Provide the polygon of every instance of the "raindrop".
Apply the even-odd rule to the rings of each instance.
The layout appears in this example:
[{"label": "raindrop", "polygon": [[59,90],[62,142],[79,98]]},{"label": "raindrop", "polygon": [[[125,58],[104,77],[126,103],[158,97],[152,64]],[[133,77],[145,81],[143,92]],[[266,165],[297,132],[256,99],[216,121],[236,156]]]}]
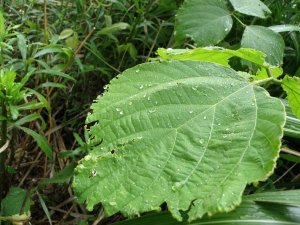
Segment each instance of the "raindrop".
[{"label": "raindrop", "polygon": [[139,70],[138,68],[135,72],[137,73],[141,71]]},{"label": "raindrop", "polygon": [[197,91],[197,87],[193,87],[191,88],[195,91]]},{"label": "raindrop", "polygon": [[139,89],[143,89],[144,87],[144,85],[140,85]]},{"label": "raindrop", "polygon": [[150,101],[150,96],[148,96],[147,100]]},{"label": "raindrop", "polygon": [[201,145],[205,142],[204,141],[203,139],[200,139],[199,142]]},{"label": "raindrop", "polygon": [[149,109],[149,113],[153,113],[157,111],[155,109],[151,109],[150,111]]},{"label": "raindrop", "polygon": [[121,111],[120,108],[116,108],[116,111],[119,112]]},{"label": "raindrop", "polygon": [[172,189],[173,191],[177,191],[181,189],[185,183],[186,182],[182,181],[180,182],[176,182],[172,187]]},{"label": "raindrop", "polygon": [[202,118],[205,120],[208,118],[205,116]]},{"label": "raindrop", "polygon": [[129,105],[132,105],[132,102],[130,100]]},{"label": "raindrop", "polygon": [[109,202],[109,205],[114,206],[118,205],[117,204],[116,202]]},{"label": "raindrop", "polygon": [[225,32],[229,31],[228,30],[228,28],[225,28]]},{"label": "raindrop", "polygon": [[229,128],[226,128],[226,131],[229,131]]},{"label": "raindrop", "polygon": [[120,111],[119,114],[122,115],[124,114],[123,111]]},{"label": "raindrop", "polygon": [[143,96],[145,99],[147,95],[145,94]]},{"label": "raindrop", "polygon": [[189,111],[190,114],[194,113],[192,112],[194,111]]}]

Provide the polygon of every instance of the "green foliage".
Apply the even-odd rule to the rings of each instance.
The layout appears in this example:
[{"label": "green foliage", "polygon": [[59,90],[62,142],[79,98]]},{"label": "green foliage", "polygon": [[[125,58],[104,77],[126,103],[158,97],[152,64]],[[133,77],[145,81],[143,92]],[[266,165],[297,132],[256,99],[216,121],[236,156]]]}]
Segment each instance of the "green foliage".
[{"label": "green foliage", "polygon": [[[38,109],[46,107],[47,109],[47,102],[41,95],[34,91],[29,89],[24,88],[25,82],[27,80],[26,76],[21,82],[15,82],[16,76],[15,71],[9,70],[0,70],[0,100],[6,109],[7,113],[5,120],[7,121],[12,128],[17,128],[24,131],[24,132],[33,137],[41,148],[49,158],[52,158],[52,150],[45,138],[34,131],[28,128],[21,126],[25,123],[30,122],[41,117],[37,114],[33,114],[20,118],[20,111]],[[23,104],[24,98],[32,97],[36,94],[37,100],[28,101]]]},{"label": "green foliage", "polygon": [[286,91],[290,105],[294,114],[299,118],[300,118],[300,78],[296,77],[293,77],[285,76],[282,82],[282,86],[285,91]]},{"label": "green foliage", "polygon": [[[189,42],[184,38],[190,38],[196,45],[205,46],[220,44],[222,46],[228,47],[236,49],[237,45],[246,48],[250,48],[259,50],[263,52],[267,55],[267,62],[274,66],[281,66],[283,62],[285,44],[283,38],[278,32],[284,32],[299,31],[299,26],[288,24],[278,25],[274,25],[269,28],[259,25],[254,25],[257,18],[267,19],[271,12],[269,8],[264,3],[259,0],[245,0],[241,1],[231,0],[228,2],[224,0],[218,1],[200,1],[186,0],[180,9],[177,14],[175,27],[176,33],[176,37],[178,44],[187,43]],[[240,37],[235,36],[235,40],[231,40],[232,33],[241,33],[243,29],[244,35]],[[256,18],[248,22],[242,15],[255,16]],[[252,64],[247,64],[252,71],[256,72],[256,67],[253,67]],[[233,26],[232,18],[238,22]],[[250,25],[246,25],[247,23],[242,22],[243,19],[247,21]],[[234,10],[231,9],[229,2],[230,2]],[[293,42],[297,45],[296,41]]]},{"label": "green foliage", "polygon": [[5,20],[3,15],[3,11],[0,7],[0,40],[1,42],[4,37],[5,35]]},{"label": "green foliage", "polygon": [[207,224],[216,225],[222,225],[226,224],[235,225],[247,225],[251,224],[256,225],[261,225],[265,224],[267,225],[276,224],[285,225],[287,224],[296,225],[300,222],[299,190],[295,191],[284,191],[256,194],[250,195],[245,197],[241,205],[233,211],[229,213],[223,213],[215,215],[212,217],[205,217],[199,220],[194,221],[190,223],[185,222],[181,223],[174,220],[169,213],[164,213],[154,214],[117,223],[115,225],[133,225],[138,224],[149,225],[153,224],[160,225],[189,225],[187,224],[196,225],[203,225]]},{"label": "green foliage", "polygon": [[190,38],[195,41],[198,45],[203,46],[214,45],[220,42],[230,31],[232,27],[233,22],[229,12],[226,7],[226,1],[212,0],[208,1],[204,0],[186,0],[183,5],[178,12],[176,19],[176,38],[181,43],[185,36]]},{"label": "green foliage", "polygon": [[259,0],[230,0],[230,2],[235,10],[243,14],[258,17],[265,19],[268,15],[272,14],[271,13],[270,9],[261,1]]},{"label": "green foliage", "polygon": [[[117,215],[104,219],[103,205],[95,205],[93,212],[88,212],[74,202],[73,194],[69,187],[77,160],[88,154],[81,162],[77,170],[83,165],[93,166],[76,175],[75,180],[82,187],[98,179],[103,172],[108,172],[97,187],[93,184],[83,193],[95,195],[94,204],[105,201],[105,210],[111,212],[131,210],[151,208],[166,210],[165,200],[174,203],[170,210],[186,221],[189,215],[202,210],[212,212],[228,209],[230,202],[216,199],[223,193],[219,184],[208,186],[201,184],[213,194],[203,201],[210,202],[199,211],[199,196],[205,194],[191,187],[191,195],[187,197],[187,188],[194,184],[188,180],[182,187],[179,178],[185,175],[172,170],[167,172],[173,176],[162,176],[163,182],[156,182],[157,190],[146,182],[159,169],[155,164],[156,160],[163,160],[171,136],[161,134],[196,113],[199,107],[205,108],[205,101],[233,91],[229,82],[225,90],[221,85],[220,73],[208,73],[210,78],[220,80],[208,85],[204,83],[193,89],[191,84],[169,87],[142,96],[138,93],[150,90],[149,82],[155,80],[152,86],[158,86],[179,73],[188,76],[196,74],[203,65],[234,74],[234,83],[243,83],[280,105],[278,100],[267,95],[260,86],[284,103],[286,111],[286,123],[283,129],[278,123],[277,127],[284,135],[280,154],[275,172],[266,181],[246,186],[241,205],[229,213],[218,213],[209,218],[205,215],[192,223],[240,223],[284,223],[299,224],[298,207],[282,205],[285,195],[290,200],[290,192],[278,193],[282,200],[276,203],[255,203],[244,195],[255,192],[299,188],[298,168],[299,156],[300,125],[298,111],[297,94],[300,60],[299,30],[300,0],[283,1],[263,0],[216,0],[211,1],[193,0],[160,0],[156,1],[140,0],[94,1],[79,0],[49,1],[14,1],[0,1],[0,63],[1,67],[0,150],[0,199],[4,199],[10,187],[18,186],[31,191],[17,191],[15,196],[22,198],[25,192],[34,194],[27,199],[33,198],[31,224],[45,223],[76,224],[110,224],[124,217]],[[199,152],[188,144],[201,145],[195,138],[204,134],[187,133],[183,135],[187,141],[181,140],[184,158],[170,158],[188,174],[195,164],[192,160]],[[218,131],[222,132],[220,142],[209,141],[218,154],[209,165],[217,167],[219,162],[233,160],[236,155],[223,157],[223,150],[237,142],[223,144],[226,135],[230,138],[222,122]],[[127,222],[139,224],[179,224],[167,214],[155,214],[151,216]],[[93,99],[108,89],[92,106],[101,106],[102,99],[108,99],[104,108],[112,110],[108,112],[95,108],[88,118],[95,118],[95,123],[88,124],[88,129],[83,128],[85,116]],[[125,72],[112,82],[111,86],[104,87],[117,73],[151,59],[160,46],[158,62],[142,65]],[[272,156],[264,155],[265,162],[270,166],[249,172],[245,175],[270,171],[279,147]],[[145,192],[142,201],[127,202],[129,207],[121,206],[141,192],[132,182],[139,184],[140,175]],[[130,194],[124,197],[113,192],[107,187],[120,187],[115,178],[119,179]],[[244,99],[228,102],[228,96],[223,103],[215,103],[222,109],[227,108],[234,103],[242,110]],[[168,93],[158,103],[172,102],[176,104],[149,107],[150,102],[164,93]],[[159,132],[150,129],[155,117],[163,127]],[[150,189],[158,192],[156,202],[144,204],[143,200],[152,201],[152,193],[146,196]],[[236,176],[238,182],[242,182],[241,191],[252,177]],[[200,104],[175,107],[190,99]],[[133,90],[138,99],[130,101],[125,98],[132,95],[126,90]],[[216,178],[218,173],[214,171],[205,175],[210,177],[209,182]],[[101,131],[97,132],[98,127],[102,128],[108,121],[112,122],[102,130],[111,130],[106,134]],[[147,135],[135,133],[135,127],[146,130]],[[129,76],[134,77],[135,88],[125,79]],[[176,65],[168,71],[159,69],[168,65]],[[131,170],[119,169],[120,161]],[[239,202],[240,192],[230,201]],[[181,70],[177,65],[188,65],[192,67]],[[264,165],[255,157],[253,165]],[[146,155],[154,149],[160,149],[156,154]],[[209,76],[197,76],[206,82]],[[119,135],[132,132],[132,136],[125,137]],[[151,67],[151,71],[143,72],[144,67]],[[276,124],[271,115],[266,119]],[[198,123],[193,123],[189,128],[197,128]],[[86,159],[94,155],[98,156],[91,161]],[[232,164],[228,164],[218,170],[222,171]],[[124,106],[113,99],[129,104]],[[208,161],[212,157],[205,155],[204,160]],[[137,152],[136,146],[141,146],[142,151]],[[243,93],[235,98],[249,96]],[[114,138],[119,141],[107,144]],[[206,87],[211,87],[206,97]],[[136,141],[126,141],[138,136]],[[224,112],[222,120],[229,116]],[[27,223],[21,219],[15,223]],[[263,146],[257,153],[264,152]],[[242,128],[248,128],[252,121]],[[143,165],[139,171],[136,165]],[[273,106],[263,111],[273,110]],[[263,126],[263,132],[269,127]],[[215,210],[218,204],[223,206]],[[24,215],[18,212],[17,217]],[[272,198],[278,197],[271,193]],[[221,47],[211,47],[217,44]],[[241,114],[246,117],[247,112]]]},{"label": "green foliage", "polygon": [[241,46],[247,48],[251,48],[259,50],[267,54],[267,59],[266,57],[267,62],[271,64],[272,65],[279,66],[282,64],[284,49],[284,42],[282,37],[278,34],[274,32],[270,29],[265,27],[251,25],[253,26],[247,26],[244,32],[243,37],[241,42]]},{"label": "green foliage", "polygon": [[27,191],[17,187],[11,187],[6,197],[2,200],[1,205],[1,215],[0,220],[9,221],[13,224],[21,224],[29,220],[30,216],[30,209],[31,201],[30,192]]},{"label": "green foliage", "polygon": [[[185,44],[194,49],[158,49],[159,62],[145,64],[129,69],[112,81],[104,95],[98,97],[86,122],[94,124],[88,129],[90,136],[88,143],[92,151],[82,160],[75,170],[73,186],[80,202],[85,202],[90,210],[97,204],[102,203],[106,216],[120,212],[127,216],[136,215],[146,211],[160,210],[162,203],[166,202],[168,209],[177,220],[187,219],[191,221],[203,217],[202,221],[193,222],[198,225],[207,222],[207,215],[233,210],[241,201],[241,196],[247,184],[265,180],[273,172],[280,148],[283,131],[290,137],[297,137],[297,129],[290,124],[284,129],[285,111],[280,100],[269,96],[265,90],[255,85],[263,86],[267,89],[273,84],[282,86],[290,97],[287,80],[294,79],[288,76],[281,80],[285,41],[278,32],[298,31],[298,27],[291,25],[281,25],[270,27],[255,24],[256,18],[251,21],[247,15],[267,19],[271,11],[262,1],[200,1],[186,0],[178,11],[175,26],[176,45]],[[297,224],[300,218],[290,217],[283,218],[273,216],[251,200],[244,198],[243,203],[233,213],[219,214],[208,221],[213,224],[220,224],[225,221],[235,224],[246,224],[250,221],[258,224],[275,222]],[[229,40],[233,29],[245,33],[233,41]],[[219,44],[228,48],[216,47],[196,48],[189,43],[204,46]],[[144,224],[156,220],[155,215],[149,220],[131,221]],[[170,218],[156,223],[175,224]],[[251,133],[243,136],[244,130],[238,130],[242,128]],[[295,111],[295,99],[290,107]],[[234,68],[238,73],[222,66]],[[238,22],[234,27],[232,17]],[[293,117],[286,117],[292,124]],[[260,212],[260,216],[249,216]],[[255,110],[250,110],[253,105]]]},{"label": "green foliage", "polygon": [[[158,210],[160,205],[165,201],[173,216],[182,221],[180,211],[189,210],[189,222],[201,217],[206,213],[210,215],[218,212],[233,210],[240,202],[242,193],[246,184],[264,180],[274,170],[274,163],[277,158],[285,119],[284,109],[280,101],[270,97],[263,89],[250,84],[233,70],[210,63],[201,63],[189,61],[183,62],[168,62],[144,64],[128,70],[110,84],[108,92],[92,105],[93,113],[88,116],[87,123],[96,122],[90,129],[91,142],[103,141],[101,145],[94,147],[92,152],[83,159],[76,170],[73,186],[80,201],[85,201],[89,210],[101,201],[108,216],[120,211],[126,215],[138,214],[145,211]],[[101,188],[102,192],[97,192]]]}]

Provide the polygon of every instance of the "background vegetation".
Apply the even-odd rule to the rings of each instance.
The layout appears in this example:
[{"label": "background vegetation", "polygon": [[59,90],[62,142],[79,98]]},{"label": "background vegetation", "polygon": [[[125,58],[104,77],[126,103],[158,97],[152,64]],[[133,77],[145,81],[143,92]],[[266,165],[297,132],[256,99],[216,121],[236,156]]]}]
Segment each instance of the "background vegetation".
[{"label": "background vegetation", "polygon": [[[22,188],[25,196],[32,195],[30,224],[109,224],[124,219],[120,214],[105,219],[100,205],[92,212],[87,212],[84,206],[77,203],[70,184],[74,168],[78,160],[86,154],[88,147],[86,142],[87,136],[84,131],[84,122],[92,101],[104,90],[111,79],[126,69],[155,57],[156,50],[160,47],[168,48],[175,47],[195,47],[193,41],[187,39],[182,43],[176,43],[174,36],[175,15],[183,1],[165,0],[150,1],[146,0],[109,0],[105,1],[81,0],[27,0],[0,0],[0,47],[1,81],[7,86],[1,86],[1,123],[1,147],[6,145],[8,155],[0,157],[0,164],[5,165],[6,174],[0,175],[2,186],[2,200],[11,186]],[[260,192],[264,190],[277,190],[300,188],[299,154],[296,150],[300,147],[300,122],[289,112],[291,125],[294,133],[285,137],[283,142],[285,151],[279,161],[276,171],[267,181],[256,186],[248,186],[246,193]],[[242,23],[234,22],[234,28],[218,46],[234,49],[239,48],[244,23],[266,26],[285,24],[299,25],[300,17],[300,1],[296,0],[284,1],[264,0],[273,14],[266,19],[239,15]],[[285,41],[283,69],[285,73],[300,77],[300,55],[299,32],[293,31],[281,34]],[[286,97],[280,88],[271,85],[266,87],[273,96]],[[21,204],[20,208],[23,212],[26,204]],[[233,60],[231,64],[242,67]],[[11,77],[8,81],[3,77]]]}]

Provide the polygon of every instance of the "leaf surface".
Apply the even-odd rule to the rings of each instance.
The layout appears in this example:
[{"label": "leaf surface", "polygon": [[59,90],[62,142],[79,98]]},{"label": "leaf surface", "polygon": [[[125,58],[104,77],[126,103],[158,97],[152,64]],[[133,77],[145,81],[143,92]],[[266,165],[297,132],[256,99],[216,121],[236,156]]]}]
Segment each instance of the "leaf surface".
[{"label": "leaf surface", "polygon": [[272,173],[279,151],[285,117],[284,108],[280,100],[270,97],[264,89],[250,84],[233,70],[213,63],[189,61],[173,61],[142,64],[126,71],[111,82],[109,90],[92,105],[93,112],[87,117],[87,123],[95,123],[90,129],[90,144],[95,146],[76,168],[73,186],[79,201],[86,202],[88,210],[92,210],[95,204],[102,202],[107,216],[120,211],[126,216],[159,209],[162,203],[166,202],[173,216],[178,220],[182,219],[181,211],[188,211],[190,221],[208,214],[232,210],[240,203],[243,190],[248,183],[265,179]]},{"label": "leaf surface", "polygon": [[270,10],[262,1],[258,0],[230,0],[231,3],[235,10],[243,14],[259,17],[264,19],[266,16],[271,14],[271,12]]},{"label": "leaf surface", "polygon": [[212,0],[208,1],[204,0],[188,0],[184,2],[182,7],[180,8],[176,17],[175,27],[176,33],[176,38],[180,43],[185,37],[189,37],[193,40],[200,46],[205,46],[214,45],[218,43],[223,40],[230,31],[232,27],[233,22],[229,11],[227,10],[226,1],[222,0]]},{"label": "leaf surface", "polygon": [[293,77],[285,76],[283,80],[282,81],[282,86],[285,91],[287,94],[288,100],[291,107],[293,113],[299,118],[300,118],[300,78],[296,77]]},{"label": "leaf surface", "polygon": [[283,62],[284,46],[284,41],[280,34],[276,33],[270,29],[265,27],[254,25],[250,25],[252,26],[247,26],[243,34],[242,40],[241,42],[241,46],[245,48],[252,48],[263,52],[267,54],[266,61],[272,65],[277,66],[281,65]]}]

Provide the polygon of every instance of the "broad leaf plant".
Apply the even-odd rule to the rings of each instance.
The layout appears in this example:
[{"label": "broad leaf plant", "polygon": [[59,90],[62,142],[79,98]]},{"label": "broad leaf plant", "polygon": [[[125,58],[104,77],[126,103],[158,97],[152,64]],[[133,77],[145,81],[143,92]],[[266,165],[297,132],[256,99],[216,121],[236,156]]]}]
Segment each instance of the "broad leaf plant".
[{"label": "broad leaf plant", "polygon": [[[281,85],[286,94],[294,114],[299,117],[300,101],[300,78],[286,76],[281,68],[284,46],[283,38],[272,28],[243,24],[245,30],[239,48],[235,50],[218,47],[200,47],[192,49],[158,49],[158,58],[125,71],[113,79],[103,95],[99,96],[91,107],[91,111],[86,120],[88,126],[90,151],[79,163],[75,171],[73,186],[79,202],[85,202],[89,211],[101,202],[106,216],[120,212],[126,216],[140,215],[145,212],[161,210],[161,205],[165,202],[172,216],[179,221],[185,220],[192,221],[212,215],[231,211],[241,204],[244,189],[247,185],[266,180],[273,172],[279,155],[286,117],[285,108],[281,99],[273,97],[262,86],[267,83]],[[233,18],[238,20],[237,13],[266,18],[270,11],[267,6],[260,1],[186,0],[176,16],[176,37],[178,44],[188,37],[200,46],[209,46],[217,44],[225,38],[233,26]],[[242,64],[248,66],[249,72],[236,70],[229,65],[232,57],[240,59]],[[243,201],[242,207],[251,207],[251,203]]]}]

